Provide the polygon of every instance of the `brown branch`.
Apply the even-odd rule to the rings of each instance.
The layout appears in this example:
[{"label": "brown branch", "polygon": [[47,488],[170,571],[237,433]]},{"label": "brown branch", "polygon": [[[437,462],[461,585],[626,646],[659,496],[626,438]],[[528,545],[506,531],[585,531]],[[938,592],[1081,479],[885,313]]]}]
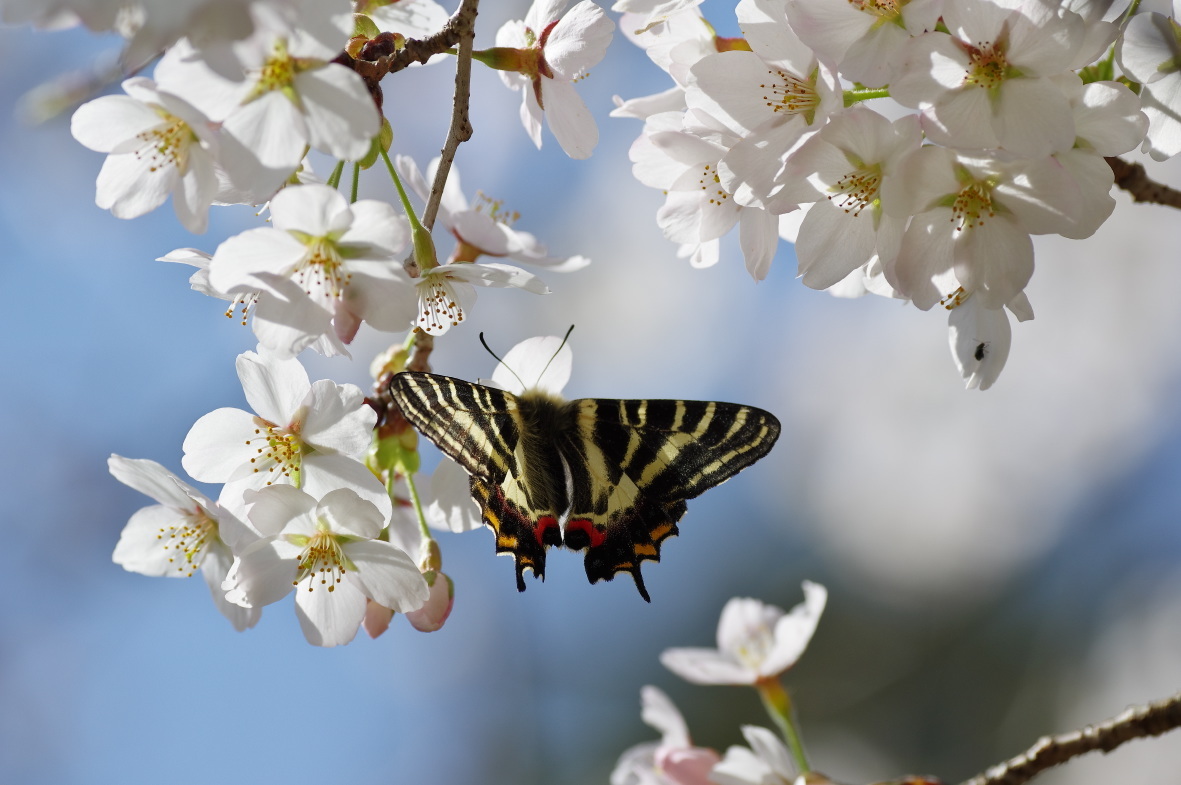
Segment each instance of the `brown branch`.
[{"label": "brown branch", "polygon": [[1106,753],[1133,739],[1160,735],[1181,726],[1181,692],[1167,699],[1139,707],[1130,708],[1115,717],[1100,724],[1069,733],[1041,738],[1027,751],[966,781],[961,785],[1021,785],[1043,771],[1086,753],[1098,750]]},{"label": "brown branch", "polygon": [[1181,209],[1181,192],[1164,185],[1155,182],[1148,177],[1145,169],[1141,164],[1128,162],[1118,157],[1107,157],[1106,160],[1115,175],[1115,185],[1128,192],[1135,202],[1143,202],[1160,204]]},{"label": "brown branch", "polygon": [[469,116],[471,64],[474,40],[474,24],[479,0],[463,0],[446,27],[456,29],[460,37],[451,123],[436,171],[432,189],[422,219],[423,225],[431,231],[441,201],[442,193],[459,145],[471,138],[473,131]]},{"label": "brown branch", "polygon": [[432,56],[449,51],[459,43],[465,34],[470,36],[476,14],[475,3],[463,2],[440,31],[424,39],[405,39],[403,47],[395,52],[385,51],[385,45],[379,44],[374,48],[363,49],[352,67],[367,80],[378,82],[386,75],[402,70],[415,63],[426,63]]}]

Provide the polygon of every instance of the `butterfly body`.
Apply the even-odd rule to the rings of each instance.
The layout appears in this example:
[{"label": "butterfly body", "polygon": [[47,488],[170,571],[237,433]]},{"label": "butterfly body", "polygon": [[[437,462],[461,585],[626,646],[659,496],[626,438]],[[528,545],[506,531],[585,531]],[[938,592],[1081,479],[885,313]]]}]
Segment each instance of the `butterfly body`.
[{"label": "butterfly body", "polygon": [[585,567],[589,581],[611,580],[618,571],[630,572],[644,600],[649,599],[639,568],[643,560],[659,561],[660,542],[678,533],[677,524],[686,511],[685,501],[726,480],[768,453],[781,431],[775,416],[759,409],[730,403],[666,400],[562,399],[534,390],[520,395],[443,376],[408,372],[395,375],[390,390],[409,421],[469,473],[471,494],[481,508],[483,521],[496,532],[496,550],[514,555],[518,590],[524,590],[523,570],[544,578],[546,547],[559,545],[586,551]]}]

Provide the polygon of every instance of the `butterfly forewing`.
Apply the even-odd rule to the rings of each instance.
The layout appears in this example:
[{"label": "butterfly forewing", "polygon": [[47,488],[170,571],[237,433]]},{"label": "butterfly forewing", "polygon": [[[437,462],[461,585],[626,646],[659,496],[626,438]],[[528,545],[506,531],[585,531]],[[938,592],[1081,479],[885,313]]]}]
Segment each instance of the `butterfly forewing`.
[{"label": "butterfly forewing", "polygon": [[686,510],[685,501],[720,483],[765,455],[772,447],[780,431],[778,420],[765,411],[736,404],[694,401],[585,399],[568,404],[576,409],[576,426],[562,447],[572,476],[571,506],[567,522],[565,544],[574,549],[588,548],[584,566],[592,583],[623,570],[631,573],[641,594],[648,599],[639,569],[643,560],[659,561],[660,542],[679,533],[676,525]]},{"label": "butterfly forewing", "polygon": [[756,408],[730,403],[665,400],[580,399],[563,403],[535,391],[520,396],[451,378],[419,373],[396,374],[390,390],[413,425],[471,474],[471,489],[486,522],[497,534],[497,551],[515,555],[518,588],[524,590],[522,572],[526,567],[543,578],[546,546],[564,543],[557,522],[565,514],[564,545],[576,550],[586,549],[585,568],[592,583],[624,571],[631,573],[643,598],[649,599],[639,568],[643,560],[659,561],[661,541],[678,533],[677,523],[686,511],[686,502],[766,455],[778,437],[781,426],[773,415]]}]

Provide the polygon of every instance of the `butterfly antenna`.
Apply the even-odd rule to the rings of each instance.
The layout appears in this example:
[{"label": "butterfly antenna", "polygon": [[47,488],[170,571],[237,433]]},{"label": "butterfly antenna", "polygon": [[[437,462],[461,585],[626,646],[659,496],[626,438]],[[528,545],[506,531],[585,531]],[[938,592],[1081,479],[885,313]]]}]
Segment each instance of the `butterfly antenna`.
[{"label": "butterfly antenna", "polygon": [[513,369],[506,364],[489,346],[484,337],[483,331],[479,335],[479,340],[488,353],[502,365],[508,369],[521,385],[521,389],[527,389],[527,385],[520,378]]},{"label": "butterfly antenna", "polygon": [[571,325],[558,348],[551,357],[541,372],[538,377],[538,382],[542,378],[558,354],[567,342],[570,335],[574,329],[574,325]]}]

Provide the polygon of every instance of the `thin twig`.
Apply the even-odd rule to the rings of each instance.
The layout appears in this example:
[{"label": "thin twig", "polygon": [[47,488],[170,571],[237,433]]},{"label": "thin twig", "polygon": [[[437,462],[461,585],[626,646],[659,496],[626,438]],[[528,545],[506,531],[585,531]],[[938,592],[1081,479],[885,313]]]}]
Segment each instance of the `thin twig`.
[{"label": "thin twig", "polygon": [[471,138],[473,131],[469,116],[470,83],[472,55],[474,40],[474,24],[477,13],[478,0],[464,0],[447,26],[456,29],[460,35],[451,123],[436,171],[432,188],[421,222],[428,230],[432,229],[442,196],[443,190],[459,145]]},{"label": "thin twig", "polygon": [[1181,726],[1181,692],[1167,699],[1139,707],[1130,708],[1110,720],[1069,733],[1041,738],[1027,751],[966,781],[961,785],[1021,785],[1043,771],[1089,752],[1100,750],[1106,753],[1133,739],[1160,735]]},{"label": "thin twig", "polygon": [[1146,170],[1141,164],[1128,162],[1118,157],[1109,157],[1105,159],[1113,171],[1116,185],[1130,194],[1135,202],[1143,202],[1160,204],[1181,209],[1181,192],[1153,181],[1147,177]]}]

